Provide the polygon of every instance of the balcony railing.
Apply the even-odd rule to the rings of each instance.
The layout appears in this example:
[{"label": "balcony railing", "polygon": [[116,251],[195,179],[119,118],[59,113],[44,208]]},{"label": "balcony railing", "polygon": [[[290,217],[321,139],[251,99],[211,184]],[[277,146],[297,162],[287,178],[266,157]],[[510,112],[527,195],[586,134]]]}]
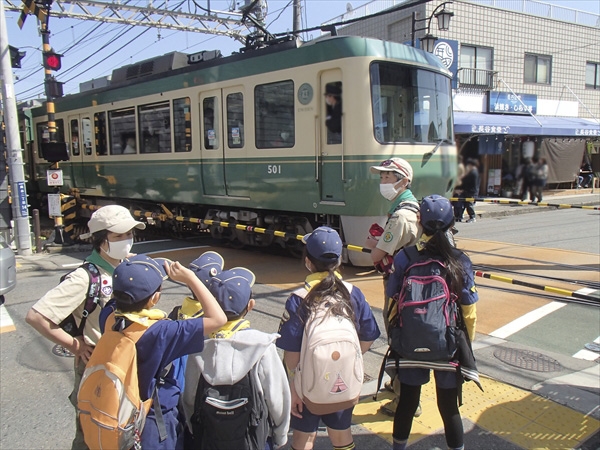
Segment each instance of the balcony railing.
[{"label": "balcony railing", "polygon": [[491,70],[470,68],[458,68],[458,80],[460,88],[466,88],[484,91],[489,91],[494,89],[495,85],[495,76],[497,72]]}]

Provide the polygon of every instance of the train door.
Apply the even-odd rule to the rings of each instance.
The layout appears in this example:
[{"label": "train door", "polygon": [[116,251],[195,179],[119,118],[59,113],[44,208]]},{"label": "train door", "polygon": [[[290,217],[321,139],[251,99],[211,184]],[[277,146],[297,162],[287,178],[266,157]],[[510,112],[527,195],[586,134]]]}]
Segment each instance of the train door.
[{"label": "train door", "polygon": [[199,99],[200,119],[200,127],[202,136],[201,143],[201,168],[203,189],[204,195],[209,195],[222,196],[226,195],[225,182],[225,166],[222,119],[222,95],[221,90],[215,90],[206,92],[201,94]]},{"label": "train door", "polygon": [[244,90],[242,86],[224,89],[222,98],[224,99],[223,111],[224,137],[223,141],[224,153],[224,166],[226,194],[229,196],[249,197],[249,187],[247,181],[248,166],[246,165],[247,159],[247,150],[245,130],[245,123],[248,119],[244,114],[244,104],[247,100],[244,94]]},{"label": "train door", "polygon": [[90,164],[92,156],[92,122],[90,117],[86,115],[77,115],[68,117],[68,133],[70,156],[71,176],[75,187],[91,187],[95,178],[91,178],[90,168]]},{"label": "train door", "polygon": [[318,178],[320,185],[322,202],[344,202],[344,148],[346,144],[343,137],[345,133],[344,129],[342,75],[341,70],[330,70],[321,74],[321,92],[320,99],[322,111],[320,122],[320,147],[317,151],[319,172]]}]

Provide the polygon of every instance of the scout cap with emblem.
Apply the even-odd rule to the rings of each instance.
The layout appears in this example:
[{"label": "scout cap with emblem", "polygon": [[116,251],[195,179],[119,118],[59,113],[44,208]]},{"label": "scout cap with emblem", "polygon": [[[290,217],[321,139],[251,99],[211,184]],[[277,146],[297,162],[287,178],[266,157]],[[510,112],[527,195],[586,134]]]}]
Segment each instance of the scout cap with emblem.
[{"label": "scout cap with emblem", "polygon": [[241,267],[235,267],[212,277],[210,281],[209,290],[213,295],[227,316],[229,320],[237,318],[243,314],[252,296],[252,287],[255,281],[255,275],[248,269]]},{"label": "scout cap with emblem", "polygon": [[224,259],[219,253],[212,251],[207,251],[202,254],[189,265],[189,269],[193,271],[206,287],[209,287],[211,278],[221,273],[224,266]]},{"label": "scout cap with emblem", "polygon": [[138,221],[133,218],[129,210],[119,205],[106,205],[95,211],[88,222],[89,233],[84,233],[79,236],[82,239],[88,239],[95,233],[99,231],[106,230],[116,233],[125,233],[134,228],[142,230],[146,228],[146,224]]},{"label": "scout cap with emblem", "polygon": [[124,259],[115,269],[113,275],[113,291],[118,291],[124,293],[130,299],[130,303],[134,304],[149,298],[160,288],[164,280],[168,278],[163,265],[144,254],[140,254]]},{"label": "scout cap with emblem", "polygon": [[405,178],[412,182],[413,176],[413,170],[410,164],[404,159],[395,157],[395,158],[387,159],[377,166],[370,166],[370,173],[377,174],[382,171],[388,171],[395,172],[401,175]]}]

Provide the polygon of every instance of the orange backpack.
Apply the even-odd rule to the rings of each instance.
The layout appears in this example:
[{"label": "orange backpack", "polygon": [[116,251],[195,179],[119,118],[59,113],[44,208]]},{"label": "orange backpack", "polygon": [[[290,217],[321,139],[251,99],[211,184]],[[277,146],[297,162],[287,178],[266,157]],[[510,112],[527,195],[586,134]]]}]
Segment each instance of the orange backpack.
[{"label": "orange backpack", "polygon": [[123,332],[115,331],[107,326],[106,330],[95,348],[83,374],[78,393],[78,410],[85,441],[90,449],[117,449],[128,450],[132,448],[140,448],[140,439],[146,418],[155,396],[145,401],[141,400],[138,383],[136,343],[155,320],[148,320],[146,326],[133,321]]}]

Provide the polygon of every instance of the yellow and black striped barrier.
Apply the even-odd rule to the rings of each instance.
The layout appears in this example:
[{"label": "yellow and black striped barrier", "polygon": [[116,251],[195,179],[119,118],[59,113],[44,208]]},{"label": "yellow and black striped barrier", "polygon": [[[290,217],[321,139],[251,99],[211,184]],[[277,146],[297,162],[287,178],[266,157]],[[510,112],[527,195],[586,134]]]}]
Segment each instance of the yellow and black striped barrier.
[{"label": "yellow and black striped barrier", "polygon": [[60,193],[61,203],[61,212],[63,219],[63,231],[70,240],[74,240],[74,231],[76,223],[77,215],[77,202],[74,196]]},{"label": "yellow and black striped barrier", "polygon": [[540,285],[532,283],[509,278],[504,276],[496,275],[476,270],[474,272],[475,276],[486,278],[491,280],[503,282],[535,289],[541,290],[552,293],[585,300],[600,302],[600,297],[584,294],[577,292],[555,287]]},{"label": "yellow and black striped barrier", "polygon": [[448,200],[453,201],[478,202],[483,202],[497,204],[504,204],[527,205],[533,206],[554,207],[560,209],[567,209],[572,208],[594,210],[600,210],[600,206],[575,205],[567,204],[556,204],[544,202],[535,202],[529,201],[501,199],[479,198],[470,197],[470,198],[457,197],[453,197]]}]

